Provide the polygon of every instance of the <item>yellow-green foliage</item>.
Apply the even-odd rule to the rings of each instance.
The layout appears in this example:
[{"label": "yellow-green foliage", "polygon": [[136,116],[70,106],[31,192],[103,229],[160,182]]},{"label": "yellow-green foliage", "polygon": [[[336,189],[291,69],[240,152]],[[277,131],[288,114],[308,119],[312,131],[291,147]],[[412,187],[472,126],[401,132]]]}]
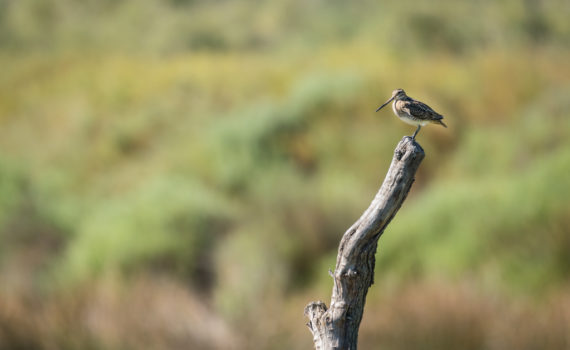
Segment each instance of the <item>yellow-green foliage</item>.
[{"label": "yellow-green foliage", "polygon": [[[95,321],[74,322],[114,304],[115,313],[135,313],[121,290],[139,294],[133,300],[159,299],[156,305],[208,303],[217,321],[244,336],[227,335],[243,348],[310,348],[310,336],[299,317],[308,299],[327,298],[331,283],[326,270],[333,267],[339,238],[367,205],[382,181],[397,141],[414,130],[396,119],[389,110],[373,112],[398,87],[443,113],[450,128],[424,127],[417,139],[427,152],[408,200],[380,240],[375,288],[392,292],[370,294],[370,303],[395,299],[394,314],[401,308],[413,324],[426,316],[417,309],[429,308],[430,296],[394,294],[438,281],[431,297],[437,299],[462,282],[498,298],[552,295],[555,301],[568,290],[569,261],[570,167],[570,28],[566,1],[384,2],[142,0],[138,1],[0,0],[0,305],[0,348],[31,347],[22,333],[41,340],[37,348],[134,348],[177,348],[172,344],[211,344],[203,338],[145,329],[144,322],[128,319],[113,325],[127,336],[119,339]],[[446,309],[433,327],[457,323],[452,318],[467,314],[480,324],[481,333],[472,333],[467,326],[440,333],[441,339],[464,339],[493,348],[525,348],[508,336],[489,335],[485,320],[496,317],[490,302],[458,291],[458,303],[474,303],[457,310]],[[21,294],[43,305],[36,318],[61,327],[38,326],[24,316],[12,323],[12,311],[2,306],[17,305],[24,314],[35,307],[25,299],[2,299]],[[430,328],[419,327],[418,340],[374,340],[369,329],[367,343],[416,348]],[[379,317],[370,321],[389,336],[404,331]],[[258,325],[255,318],[269,312],[284,318]],[[71,345],[60,332],[71,327],[78,335]],[[184,289],[196,291],[198,296],[175,294]],[[504,314],[518,317],[516,304]],[[562,331],[547,334],[557,340]],[[420,305],[410,310],[408,302]]]}]

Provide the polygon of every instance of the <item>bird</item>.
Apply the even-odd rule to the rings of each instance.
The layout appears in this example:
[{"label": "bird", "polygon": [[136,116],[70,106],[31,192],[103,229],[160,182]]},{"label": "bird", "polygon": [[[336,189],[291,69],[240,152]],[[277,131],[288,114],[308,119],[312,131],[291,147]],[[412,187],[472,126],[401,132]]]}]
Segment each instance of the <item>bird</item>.
[{"label": "bird", "polygon": [[409,124],[417,126],[417,128],[412,137],[413,141],[422,127],[430,123],[442,125],[447,128],[447,125],[442,120],[444,117],[440,114],[436,112],[430,107],[424,103],[407,96],[403,89],[393,90],[391,98],[379,107],[376,111],[377,112],[393,100],[392,110],[403,121]]}]

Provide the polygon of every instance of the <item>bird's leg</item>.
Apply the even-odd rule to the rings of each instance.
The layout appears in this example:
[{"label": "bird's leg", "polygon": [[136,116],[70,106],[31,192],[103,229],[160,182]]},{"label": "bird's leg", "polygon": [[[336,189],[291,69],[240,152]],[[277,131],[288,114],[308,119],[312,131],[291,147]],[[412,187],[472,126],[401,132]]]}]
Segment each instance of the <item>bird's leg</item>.
[{"label": "bird's leg", "polygon": [[412,137],[412,138],[414,141],[417,134],[421,128],[421,124],[420,126],[419,124],[415,132]]}]

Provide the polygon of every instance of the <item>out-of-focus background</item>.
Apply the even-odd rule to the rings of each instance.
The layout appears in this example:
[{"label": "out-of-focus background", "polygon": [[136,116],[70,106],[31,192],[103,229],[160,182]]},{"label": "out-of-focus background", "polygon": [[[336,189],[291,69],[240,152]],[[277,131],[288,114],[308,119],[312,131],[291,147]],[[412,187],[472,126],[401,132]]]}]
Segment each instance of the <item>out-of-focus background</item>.
[{"label": "out-of-focus background", "polygon": [[449,129],[429,125],[417,137],[427,153],[408,199],[379,242],[375,283],[369,293],[359,336],[362,349],[570,349],[570,4],[567,0],[487,1],[354,1],[48,0],[0,0],[0,349],[311,349],[312,343],[302,308],[311,300],[329,301],[332,283],[327,271],[334,266],[339,238],[369,204],[382,181],[397,142],[415,129],[399,121],[389,109],[373,113],[397,87],[445,115]]}]

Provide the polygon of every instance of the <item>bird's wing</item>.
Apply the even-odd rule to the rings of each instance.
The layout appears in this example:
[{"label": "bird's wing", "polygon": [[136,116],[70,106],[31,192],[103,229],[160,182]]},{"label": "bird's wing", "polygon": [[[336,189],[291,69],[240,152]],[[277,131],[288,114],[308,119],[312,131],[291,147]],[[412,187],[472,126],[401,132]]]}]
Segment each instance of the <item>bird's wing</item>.
[{"label": "bird's wing", "polygon": [[412,116],[421,120],[438,120],[443,119],[443,116],[436,112],[431,108],[427,105],[419,101],[414,101],[406,104],[403,109]]}]

